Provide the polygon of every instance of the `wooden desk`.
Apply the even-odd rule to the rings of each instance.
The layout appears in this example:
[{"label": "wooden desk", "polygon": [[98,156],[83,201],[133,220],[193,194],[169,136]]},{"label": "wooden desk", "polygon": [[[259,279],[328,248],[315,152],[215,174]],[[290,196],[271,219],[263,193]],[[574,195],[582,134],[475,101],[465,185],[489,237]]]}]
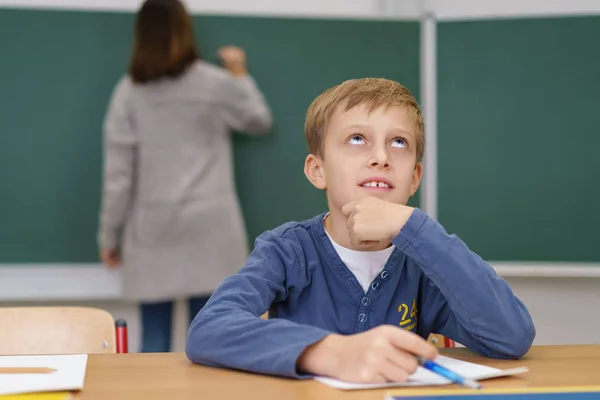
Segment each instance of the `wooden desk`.
[{"label": "wooden desk", "polygon": [[[195,399],[244,400],[252,399],[279,400],[345,399],[383,400],[386,389],[343,392],[314,381],[299,381],[210,368],[191,364],[182,353],[148,354],[133,354],[89,355],[84,391],[76,395],[75,399],[92,400],[106,399],[111,400]],[[462,348],[442,349],[442,354],[461,359],[504,369],[524,365],[529,367],[530,371],[522,376],[508,377],[485,381],[485,387],[524,387],[600,385],[600,345],[580,346],[535,346],[522,361],[492,360],[476,356]]]}]

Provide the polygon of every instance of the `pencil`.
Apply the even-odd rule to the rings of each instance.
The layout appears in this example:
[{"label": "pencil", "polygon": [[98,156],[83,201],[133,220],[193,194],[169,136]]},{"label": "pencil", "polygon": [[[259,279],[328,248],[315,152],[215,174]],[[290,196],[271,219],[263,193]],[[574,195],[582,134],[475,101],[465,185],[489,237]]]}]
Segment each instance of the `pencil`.
[{"label": "pencil", "polygon": [[427,369],[444,377],[454,383],[473,389],[478,389],[482,388],[482,385],[475,381],[471,379],[462,376],[430,360],[427,360],[421,357],[417,357],[420,365]]},{"label": "pencil", "polygon": [[56,372],[56,369],[49,368],[45,367],[0,367],[0,374],[32,374],[49,373]]}]

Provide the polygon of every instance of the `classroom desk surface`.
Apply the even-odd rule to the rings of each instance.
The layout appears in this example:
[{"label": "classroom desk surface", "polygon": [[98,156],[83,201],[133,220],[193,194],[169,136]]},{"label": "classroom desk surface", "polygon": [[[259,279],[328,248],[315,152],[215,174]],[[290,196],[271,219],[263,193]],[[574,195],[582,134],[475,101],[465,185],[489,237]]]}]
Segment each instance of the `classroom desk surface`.
[{"label": "classroom desk surface", "polygon": [[[151,354],[129,353],[131,354],[89,355],[84,389],[74,397],[79,400],[118,399],[136,400],[141,399],[197,399],[242,400],[253,399],[276,400],[322,399],[367,400],[383,400],[387,389],[352,391],[340,391],[315,381],[299,381],[217,369],[191,364],[183,353],[165,353]],[[531,387],[600,385],[600,345],[582,345],[578,346],[534,346],[522,360],[512,361],[487,359],[474,355],[463,348],[442,349],[441,353],[451,357],[504,369],[520,366],[528,366],[530,371],[520,376],[506,377],[484,381],[486,387]]]}]

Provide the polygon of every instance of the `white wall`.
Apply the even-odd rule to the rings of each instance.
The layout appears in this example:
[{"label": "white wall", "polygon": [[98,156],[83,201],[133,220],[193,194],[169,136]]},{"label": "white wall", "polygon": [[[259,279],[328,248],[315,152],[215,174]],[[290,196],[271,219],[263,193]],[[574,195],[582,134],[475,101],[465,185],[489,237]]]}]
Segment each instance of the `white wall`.
[{"label": "white wall", "polygon": [[[561,15],[600,14],[600,1],[596,0],[313,0],[293,1],[271,0],[184,0],[190,10],[195,13],[224,14],[269,15],[277,16],[360,18],[417,18],[424,10],[428,10],[442,20],[484,18]],[[133,11],[141,4],[141,0],[0,0],[0,7],[55,8]]]},{"label": "white wall", "polygon": [[[314,0],[293,1],[271,0],[183,0],[192,13],[213,14],[262,15],[279,16],[312,17],[361,18],[416,18],[418,13],[419,0],[404,0],[399,2],[395,0]],[[0,0],[0,7],[55,8],[94,10],[107,10],[130,11],[136,10],[142,2],[138,0]]]},{"label": "white wall", "polygon": [[535,16],[596,14],[600,13],[600,1],[596,0],[423,0],[424,7],[431,11],[441,20],[458,19],[472,19]]},{"label": "white wall", "polygon": [[512,277],[506,279],[517,295],[527,306],[532,315],[537,331],[535,344],[583,344],[600,343],[600,321],[598,317],[600,308],[600,278],[574,278]]}]

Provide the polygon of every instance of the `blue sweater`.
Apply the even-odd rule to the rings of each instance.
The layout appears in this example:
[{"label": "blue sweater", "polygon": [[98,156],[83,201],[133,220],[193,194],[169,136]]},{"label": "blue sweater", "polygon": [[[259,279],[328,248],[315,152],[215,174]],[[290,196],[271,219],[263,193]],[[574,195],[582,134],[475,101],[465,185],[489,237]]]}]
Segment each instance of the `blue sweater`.
[{"label": "blue sweater", "polygon": [[[306,378],[296,370],[297,359],[305,348],[332,333],[348,335],[362,332],[383,324],[391,324],[416,333],[426,339],[430,333],[439,333],[462,344],[481,355],[497,358],[519,358],[529,350],[535,336],[534,324],[525,306],[513,293],[508,285],[495,271],[456,236],[447,234],[442,226],[416,208],[400,233],[392,241],[395,248],[379,276],[375,278],[366,294],[353,274],[340,259],[328,237],[323,225],[323,214],[302,222],[290,222],[259,236],[245,266],[235,275],[225,279],[190,325],[186,347],[187,357],[193,362],[266,374],[299,378]],[[269,320],[258,318],[269,310]]]}]

